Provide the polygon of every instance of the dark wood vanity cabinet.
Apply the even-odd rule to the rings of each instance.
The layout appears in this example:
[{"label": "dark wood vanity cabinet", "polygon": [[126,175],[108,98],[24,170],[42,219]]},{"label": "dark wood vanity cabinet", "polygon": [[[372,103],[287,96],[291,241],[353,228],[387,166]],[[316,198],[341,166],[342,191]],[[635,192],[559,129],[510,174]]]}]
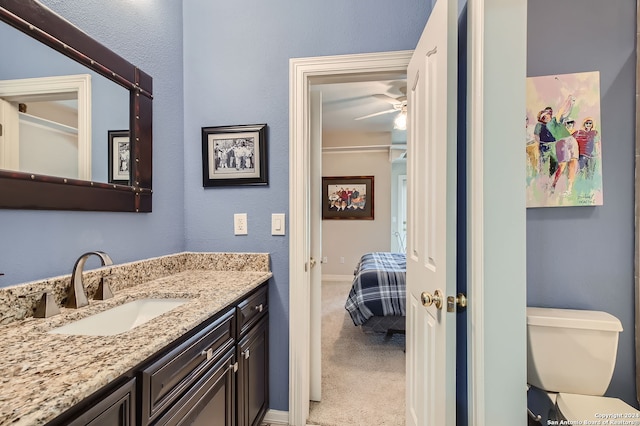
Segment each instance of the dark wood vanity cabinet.
[{"label": "dark wood vanity cabinet", "polygon": [[141,379],[142,387],[142,425],[247,426],[259,425],[268,408],[268,288],[266,284],[255,290],[184,342],[170,349],[142,371]]},{"label": "dark wood vanity cabinet", "polygon": [[109,393],[91,407],[67,423],[65,422],[68,426],[82,426],[86,425],[97,426],[131,426],[135,425],[135,408],[136,380],[134,378],[129,380],[123,385]]},{"label": "dark wood vanity cabinet", "polygon": [[230,305],[202,324],[118,380],[127,382],[116,388],[85,401],[51,422],[49,426],[57,425],[126,426],[132,425],[151,426],[169,425],[214,426],[256,426],[260,424],[268,408],[268,309],[267,284],[266,282],[238,302]]}]

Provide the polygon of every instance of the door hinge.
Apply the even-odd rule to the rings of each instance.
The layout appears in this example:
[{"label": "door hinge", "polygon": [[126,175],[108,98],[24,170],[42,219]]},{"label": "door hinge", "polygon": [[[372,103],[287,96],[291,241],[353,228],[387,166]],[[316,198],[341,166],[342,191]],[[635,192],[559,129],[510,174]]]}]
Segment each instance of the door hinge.
[{"label": "door hinge", "polygon": [[3,126],[0,122],[0,137],[3,136]]}]

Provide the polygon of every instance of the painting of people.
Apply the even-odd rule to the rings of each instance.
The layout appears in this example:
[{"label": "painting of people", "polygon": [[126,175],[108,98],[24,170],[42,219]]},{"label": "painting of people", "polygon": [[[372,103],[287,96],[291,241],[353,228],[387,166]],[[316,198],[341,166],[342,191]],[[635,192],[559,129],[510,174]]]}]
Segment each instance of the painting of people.
[{"label": "painting of people", "polygon": [[342,176],[340,177],[323,177],[322,189],[323,193],[323,219],[356,219],[373,220],[374,216],[373,199],[373,189],[374,176]]},{"label": "painting of people", "polygon": [[599,71],[590,72],[532,77],[527,78],[526,89],[526,193],[527,207],[599,206],[603,204],[602,165],[602,141],[601,137]]},{"label": "painting of people", "polygon": [[238,185],[267,185],[267,155],[266,124],[259,124],[255,125],[202,127],[203,187]]}]

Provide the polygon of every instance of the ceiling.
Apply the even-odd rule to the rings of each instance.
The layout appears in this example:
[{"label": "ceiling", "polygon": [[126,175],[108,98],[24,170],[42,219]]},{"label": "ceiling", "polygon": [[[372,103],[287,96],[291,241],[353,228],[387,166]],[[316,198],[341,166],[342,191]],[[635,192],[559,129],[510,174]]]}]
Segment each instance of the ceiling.
[{"label": "ceiling", "polygon": [[[393,130],[393,121],[399,113],[394,110],[391,98],[398,98],[405,95],[406,87],[406,80],[403,75],[398,78],[390,80],[372,80],[364,81],[332,82],[313,84],[313,89],[322,91],[323,119],[323,131],[392,132],[392,143],[406,143],[406,131]],[[394,111],[367,118],[356,120],[356,118],[384,111]],[[378,97],[375,95],[387,95]]]}]

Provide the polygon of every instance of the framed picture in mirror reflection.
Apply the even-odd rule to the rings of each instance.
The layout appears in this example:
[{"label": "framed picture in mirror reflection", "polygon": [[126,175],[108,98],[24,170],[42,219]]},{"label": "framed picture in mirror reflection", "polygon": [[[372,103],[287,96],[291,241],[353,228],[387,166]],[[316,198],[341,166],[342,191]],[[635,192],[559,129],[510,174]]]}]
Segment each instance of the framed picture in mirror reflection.
[{"label": "framed picture in mirror reflection", "polygon": [[129,185],[130,175],[130,138],[128,130],[116,130],[112,131],[108,131],[108,182],[116,184]]},{"label": "framed picture in mirror reflection", "polygon": [[202,128],[203,187],[242,185],[267,185],[267,157],[266,124],[207,127]]}]

